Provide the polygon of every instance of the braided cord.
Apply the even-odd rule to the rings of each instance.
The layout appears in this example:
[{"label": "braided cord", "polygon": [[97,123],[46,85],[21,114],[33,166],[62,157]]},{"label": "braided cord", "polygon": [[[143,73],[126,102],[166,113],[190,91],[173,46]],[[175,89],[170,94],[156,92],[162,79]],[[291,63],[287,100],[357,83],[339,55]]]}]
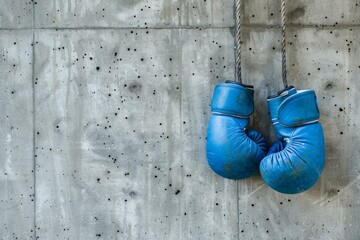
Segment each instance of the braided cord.
[{"label": "braided cord", "polygon": [[284,87],[288,87],[287,77],[286,62],[286,38],[285,34],[286,26],[286,16],[285,1],[287,0],[281,0],[281,41],[282,59],[282,78],[284,86]]},{"label": "braided cord", "polygon": [[236,18],[236,73],[237,81],[241,83],[242,83],[241,70],[241,15],[240,17],[241,9],[241,0],[236,0],[236,14],[235,12]]}]

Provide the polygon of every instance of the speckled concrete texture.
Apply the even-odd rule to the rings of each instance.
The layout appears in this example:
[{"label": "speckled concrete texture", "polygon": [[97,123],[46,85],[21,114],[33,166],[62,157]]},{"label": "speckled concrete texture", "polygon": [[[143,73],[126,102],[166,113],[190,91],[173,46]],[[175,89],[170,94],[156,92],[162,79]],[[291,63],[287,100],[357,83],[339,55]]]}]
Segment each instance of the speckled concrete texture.
[{"label": "speckled concrete texture", "polygon": [[[242,181],[230,181],[217,176],[208,167],[205,152],[206,133],[212,93],[215,84],[234,78],[234,2],[209,0],[112,0],[10,1],[0,0],[0,134],[0,208],[2,215],[0,222],[0,239],[238,239],[314,239],[318,240],[339,239],[360,240],[360,116],[359,97],[360,55],[360,2],[356,0],[336,1],[289,1],[287,10],[289,18],[287,38],[288,81],[300,89],[314,89],[317,94],[326,143],[326,165],[320,180],[310,191],[296,195],[285,195],[275,192],[266,186],[259,175]],[[252,1],[244,0],[242,6],[243,31],[242,36],[242,64],[244,83],[255,85],[255,112],[252,118],[252,127],[261,131],[270,144],[276,141],[268,115],[266,97],[282,88],[279,20],[280,0]]]}]

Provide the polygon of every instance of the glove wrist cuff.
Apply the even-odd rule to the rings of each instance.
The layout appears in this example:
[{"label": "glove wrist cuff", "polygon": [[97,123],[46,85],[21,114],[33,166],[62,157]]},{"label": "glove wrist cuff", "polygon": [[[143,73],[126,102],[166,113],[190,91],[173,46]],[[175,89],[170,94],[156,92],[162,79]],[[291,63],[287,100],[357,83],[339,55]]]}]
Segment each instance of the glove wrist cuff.
[{"label": "glove wrist cuff", "polygon": [[295,89],[291,89],[288,95],[284,95],[273,98],[268,98],[268,103],[270,111],[271,118],[274,124],[279,124],[286,127],[293,127],[305,125],[313,123],[318,121],[320,116],[319,111],[317,104],[315,91],[311,90],[306,90],[296,91]]},{"label": "glove wrist cuff", "polygon": [[213,97],[211,105],[211,111],[217,114],[226,115],[239,118],[248,118],[253,113],[254,107],[254,101],[253,99],[254,95],[254,91],[253,86],[249,85],[245,85],[238,83],[234,81],[227,81],[221,84],[217,84],[214,90]]}]

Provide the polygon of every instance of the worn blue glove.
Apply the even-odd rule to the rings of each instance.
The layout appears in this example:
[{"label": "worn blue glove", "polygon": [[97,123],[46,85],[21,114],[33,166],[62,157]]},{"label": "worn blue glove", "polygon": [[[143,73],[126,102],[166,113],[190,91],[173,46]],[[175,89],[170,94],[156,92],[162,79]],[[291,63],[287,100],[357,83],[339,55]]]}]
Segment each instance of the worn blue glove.
[{"label": "worn blue glove", "polygon": [[319,178],[324,165],[325,149],[323,131],[321,126],[318,121],[320,116],[317,104],[315,92],[311,90],[298,91],[292,86],[285,89],[274,96],[268,97],[268,105],[271,117],[277,137],[280,141],[272,146],[269,150],[267,156],[261,161],[260,168],[260,172],[264,180],[271,188],[282,193],[291,194],[299,193],[307,190],[313,186]]},{"label": "worn blue glove", "polygon": [[253,99],[254,91],[253,86],[245,85],[232,81],[226,81],[226,83],[216,85],[214,92],[211,107],[212,113],[208,127],[207,146],[207,158],[211,169],[219,175],[226,178],[233,179],[244,179],[258,172],[260,160],[265,156],[267,150],[265,140],[259,132],[252,130],[246,130],[249,123],[249,118],[254,109],[254,103]]}]

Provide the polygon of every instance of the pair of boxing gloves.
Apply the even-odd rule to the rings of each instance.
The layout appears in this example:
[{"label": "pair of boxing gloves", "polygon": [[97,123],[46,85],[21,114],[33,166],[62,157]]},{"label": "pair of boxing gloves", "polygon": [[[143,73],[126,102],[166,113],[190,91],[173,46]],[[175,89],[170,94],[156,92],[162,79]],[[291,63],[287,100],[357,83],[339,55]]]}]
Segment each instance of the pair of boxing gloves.
[{"label": "pair of boxing gloves", "polygon": [[274,95],[268,97],[267,101],[271,120],[277,137],[279,141],[268,149],[265,139],[258,131],[247,129],[250,117],[254,110],[254,90],[253,86],[241,84],[234,81],[228,81],[224,83],[216,85],[211,105],[211,114],[208,127],[207,146],[207,159],[212,170],[221,176],[230,179],[246,179],[259,171],[264,181],[273,189],[279,192],[289,194],[299,193],[308,190],[318,181],[324,165],[325,149],[323,131],[319,121],[319,110],[317,104],[315,91],[311,90],[297,90],[293,87],[288,87]]}]

